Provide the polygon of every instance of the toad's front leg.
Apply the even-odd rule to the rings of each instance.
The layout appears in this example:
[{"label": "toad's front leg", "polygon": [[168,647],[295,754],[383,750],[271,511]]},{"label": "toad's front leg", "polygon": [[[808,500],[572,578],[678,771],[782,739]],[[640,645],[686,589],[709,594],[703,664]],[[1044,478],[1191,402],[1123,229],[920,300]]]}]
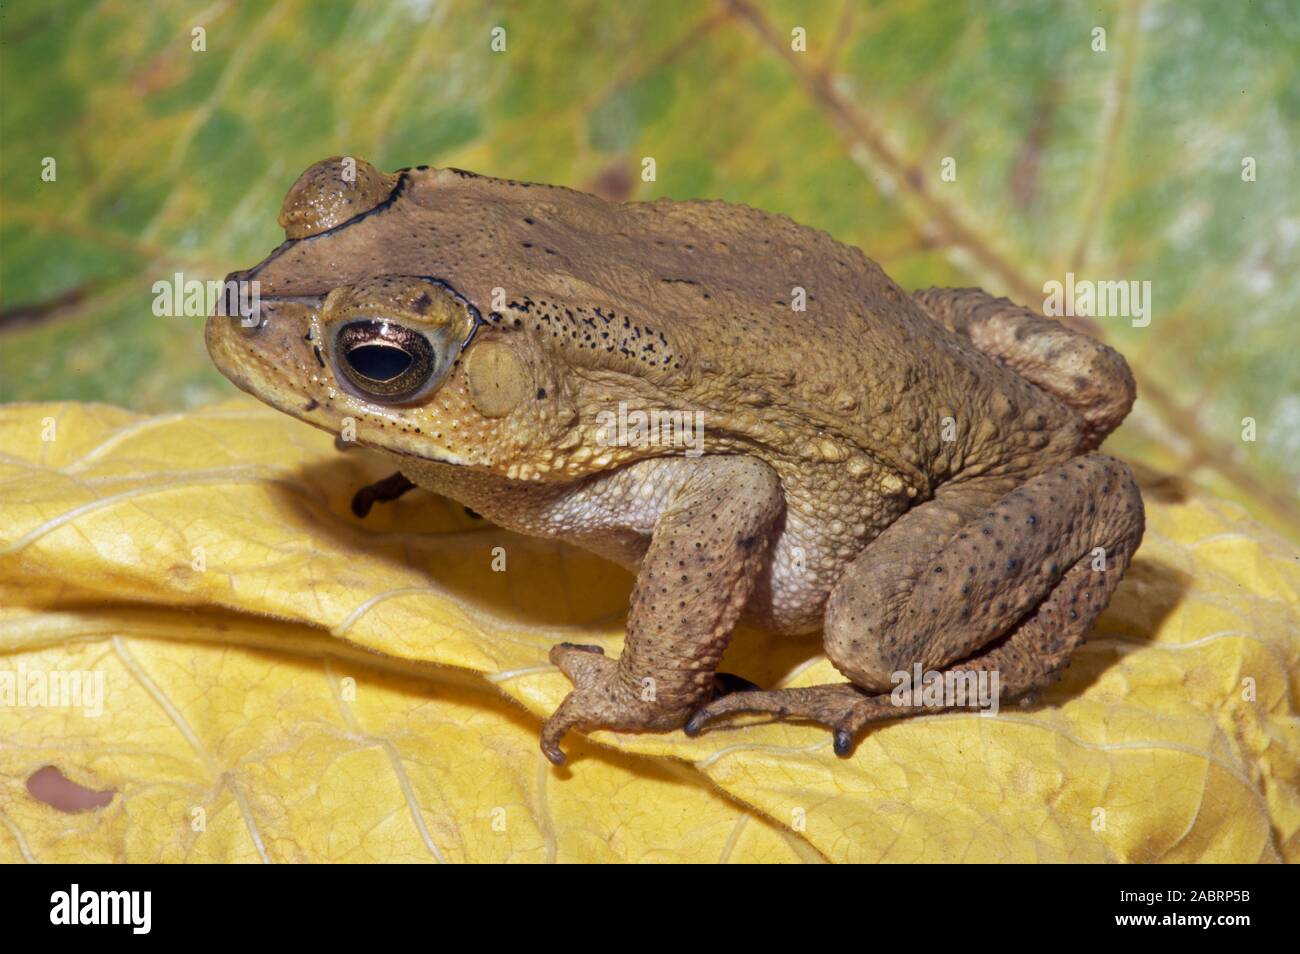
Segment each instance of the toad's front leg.
[{"label": "toad's front leg", "polygon": [[764,462],[748,457],[701,457],[656,522],[631,598],[624,651],[616,662],[595,647],[560,644],[551,649],[551,660],[574,682],[574,689],[544,725],[541,742],[545,755],[558,766],[566,758],[558,745],[568,730],[667,731],[681,726],[693,710],[708,699],[713,690],[714,673],[738,617],[750,595],[768,554],[775,524],[785,505],[777,475]]}]

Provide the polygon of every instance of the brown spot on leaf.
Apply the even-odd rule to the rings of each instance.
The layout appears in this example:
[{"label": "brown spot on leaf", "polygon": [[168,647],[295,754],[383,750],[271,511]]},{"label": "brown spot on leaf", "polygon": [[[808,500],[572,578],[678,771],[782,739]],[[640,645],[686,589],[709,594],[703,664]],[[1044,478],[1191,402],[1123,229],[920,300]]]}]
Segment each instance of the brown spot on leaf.
[{"label": "brown spot on leaf", "polygon": [[113,789],[98,791],[87,788],[67,778],[56,766],[44,766],[28,777],[26,785],[28,791],[34,798],[63,812],[72,813],[102,808],[110,803],[115,793]]}]

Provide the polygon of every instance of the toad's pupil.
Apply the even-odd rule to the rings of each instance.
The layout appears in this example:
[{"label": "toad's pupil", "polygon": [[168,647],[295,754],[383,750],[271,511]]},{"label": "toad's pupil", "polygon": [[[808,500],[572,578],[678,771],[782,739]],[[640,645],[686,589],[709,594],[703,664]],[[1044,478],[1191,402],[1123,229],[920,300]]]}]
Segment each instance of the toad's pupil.
[{"label": "toad's pupil", "polygon": [[349,351],[346,356],[348,363],[357,374],[374,381],[390,381],[405,372],[412,364],[412,357],[405,351],[389,345],[370,344],[358,346]]}]

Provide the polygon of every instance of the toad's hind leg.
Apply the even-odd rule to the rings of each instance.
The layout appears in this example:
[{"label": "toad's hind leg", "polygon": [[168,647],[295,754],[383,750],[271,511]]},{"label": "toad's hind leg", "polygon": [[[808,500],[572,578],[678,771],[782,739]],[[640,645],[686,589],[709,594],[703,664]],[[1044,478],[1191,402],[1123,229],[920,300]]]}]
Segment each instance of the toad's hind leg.
[{"label": "toad's hind leg", "polygon": [[1136,398],[1136,384],[1124,357],[1115,350],[1090,337],[1005,298],[996,298],[977,288],[930,288],[914,293],[915,300],[947,328],[967,339],[979,350],[1007,366],[1078,413],[1085,424],[1081,452],[1094,449],[1125,418]]},{"label": "toad's hind leg", "polygon": [[[1004,482],[984,480],[945,485],[934,498],[902,516],[853,561],[833,591],[827,605],[824,640],[828,657],[853,683],[727,695],[700,709],[687,724],[688,733],[697,732],[709,721],[728,712],[757,711],[820,722],[833,728],[837,754],[847,754],[858,731],[869,722],[936,711],[928,707],[895,704],[890,696],[899,674],[915,667],[961,673],[996,672],[1001,697],[1031,697],[1057,676],[1107,603],[1141,539],[1144,524],[1141,497],[1128,467],[1110,457],[1090,454],[1050,470],[1009,491]],[[939,708],[957,708],[961,701],[946,700]]]}]

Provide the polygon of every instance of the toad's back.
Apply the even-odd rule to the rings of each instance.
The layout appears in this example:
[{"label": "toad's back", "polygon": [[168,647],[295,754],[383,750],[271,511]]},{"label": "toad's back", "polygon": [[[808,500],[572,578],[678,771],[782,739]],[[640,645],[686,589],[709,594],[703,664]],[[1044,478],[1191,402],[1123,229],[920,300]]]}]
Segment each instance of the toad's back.
[{"label": "toad's back", "polygon": [[[490,178],[451,169],[403,171],[390,200],[331,234],[332,254],[325,260],[311,252],[311,240],[288,244],[256,270],[265,294],[318,293],[376,272],[430,275],[447,281],[487,314],[496,288],[504,290],[510,311],[556,322],[552,342],[570,364],[639,378],[666,400],[710,411],[712,438],[756,448],[765,456],[842,460],[855,449],[869,452],[924,497],[936,481],[973,468],[996,468],[1026,451],[1054,459],[1049,443],[1073,451],[1079,443],[1081,424],[1046,375],[1023,374],[1034,361],[1017,360],[1012,348],[989,348],[937,309],[922,307],[860,251],[782,216],[719,201],[615,203],[569,189]],[[1073,352],[1052,335],[1087,341],[1048,321],[1057,354],[1041,360],[1047,341],[1035,345],[1040,366]]]}]

